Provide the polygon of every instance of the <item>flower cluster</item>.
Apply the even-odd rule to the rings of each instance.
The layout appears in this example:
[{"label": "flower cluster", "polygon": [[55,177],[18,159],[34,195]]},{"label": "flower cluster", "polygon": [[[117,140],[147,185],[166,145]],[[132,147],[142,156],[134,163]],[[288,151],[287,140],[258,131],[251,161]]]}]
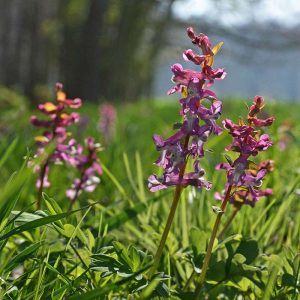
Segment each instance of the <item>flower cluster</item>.
[{"label": "flower cluster", "polygon": [[102,104],[99,108],[100,120],[98,128],[103,137],[104,141],[106,145],[110,143],[113,139],[115,134],[115,130],[116,124],[117,114],[115,108],[112,104],[106,103]]},{"label": "flower cluster", "polygon": [[[80,178],[74,180],[71,188],[66,191],[66,194],[69,199],[74,201],[82,190],[93,192],[100,180],[96,175],[102,175],[102,169],[98,161],[97,154],[101,146],[95,143],[93,138],[89,137],[85,139],[85,145],[87,149],[87,155],[84,154],[84,147],[78,143],[74,138],[70,138],[70,134],[67,130],[68,126],[79,121],[80,115],[75,112],[68,113],[66,109],[73,109],[81,107],[81,100],[77,98],[73,100],[66,98],[66,94],[64,93],[62,84],[56,83],[56,103],[47,102],[38,106],[39,110],[49,118],[46,120],[39,119],[32,115],[31,122],[34,126],[44,128],[45,130],[42,135],[35,137],[38,148],[35,157],[40,157],[40,163],[29,162],[33,167],[34,172],[38,173],[37,188],[39,189],[38,208],[40,204],[43,188],[50,187],[50,183],[48,179],[49,167],[51,163],[58,164],[66,163],[80,171]],[[46,146],[53,142],[54,149],[47,153]]]},{"label": "flower cluster", "polygon": [[100,178],[96,176],[102,174],[102,168],[98,160],[97,153],[100,149],[100,144],[96,143],[92,137],[85,138],[85,143],[88,153],[85,155],[83,152],[83,148],[81,145],[77,145],[76,151],[74,157],[74,161],[73,165],[79,170],[80,174],[80,178],[76,178],[72,184],[71,188],[66,191],[66,196],[73,202],[83,190],[87,192],[93,192],[100,181]]},{"label": "flower cluster", "polygon": [[[56,103],[48,102],[38,105],[39,111],[46,115],[49,118],[46,120],[42,120],[33,115],[31,118],[31,122],[34,126],[44,128],[45,130],[42,135],[34,137],[37,144],[37,151],[36,156],[45,157],[42,165],[34,165],[34,171],[40,173],[37,183],[37,188],[49,187],[50,183],[48,180],[49,164],[51,163],[60,164],[65,161],[73,162],[72,150],[76,142],[74,139],[68,140],[69,134],[67,130],[68,126],[79,121],[80,115],[76,112],[67,113],[66,109],[75,109],[81,107],[81,99],[78,98],[74,99],[67,99],[66,95],[63,91],[63,87],[61,83],[56,83]],[[50,142],[54,142],[56,146],[51,155],[47,155],[45,149]]]},{"label": "flower cluster", "polygon": [[[183,97],[180,101],[181,109],[180,113],[183,119],[182,123],[175,124],[176,133],[167,139],[164,139],[158,135],[154,135],[153,139],[157,149],[161,153],[160,158],[154,163],[164,169],[163,176],[151,175],[148,180],[150,191],[154,192],[158,190],[173,186],[179,185],[184,187],[189,185],[201,188],[211,189],[211,183],[203,179],[205,172],[200,166],[200,158],[204,156],[204,144],[208,139],[211,134],[220,135],[223,130],[216,124],[216,120],[220,117],[222,109],[222,102],[218,100],[214,92],[208,89],[216,80],[223,79],[226,74],[223,69],[212,69],[214,56],[219,50],[223,43],[218,44],[213,49],[207,36],[201,33],[197,37],[192,28],[188,28],[187,32],[193,43],[201,49],[202,55],[197,55],[190,49],[184,51],[183,55],[184,59],[191,61],[197,65],[201,65],[201,70],[197,71],[185,69],[179,64],[174,64],[171,68],[174,75],[172,79],[176,85],[167,93],[181,92]],[[185,174],[185,170],[188,156],[194,158],[193,170]]]},{"label": "flower cluster", "polygon": [[[249,124],[245,124],[241,119],[239,124],[234,124],[230,119],[226,119],[222,122],[225,128],[233,138],[233,142],[226,147],[226,151],[233,151],[239,153],[238,158],[234,161],[227,157],[228,162],[217,165],[216,170],[225,170],[227,174],[226,190],[229,185],[235,187],[230,198],[230,203],[241,204],[247,204],[254,206],[260,197],[272,194],[272,190],[270,189],[261,190],[259,189],[266,174],[273,170],[273,161],[269,160],[256,164],[249,158],[256,156],[259,152],[267,150],[272,144],[272,142],[267,134],[261,134],[259,130],[260,128],[272,125],[274,118],[272,117],[265,119],[258,119],[257,114],[262,110],[264,99],[260,96],[255,96],[253,105],[250,107],[247,120]],[[217,200],[223,200],[224,196],[217,193],[215,195]]]}]

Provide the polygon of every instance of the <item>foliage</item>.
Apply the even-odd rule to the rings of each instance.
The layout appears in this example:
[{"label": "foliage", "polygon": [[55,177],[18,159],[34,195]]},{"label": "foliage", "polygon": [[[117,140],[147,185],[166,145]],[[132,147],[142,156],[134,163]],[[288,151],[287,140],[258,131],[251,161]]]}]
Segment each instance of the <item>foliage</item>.
[{"label": "foliage", "polygon": [[[211,207],[216,204],[213,193],[222,190],[225,179],[213,167],[222,159],[223,149],[230,141],[224,134],[220,140],[213,137],[207,145],[215,151],[206,153],[205,167],[209,178],[216,183],[211,192],[196,192],[192,186],[184,190],[165,249],[157,277],[150,281],[147,275],[169,210],[171,192],[161,191],[156,197],[148,192],[146,178],[153,170],[152,162],[155,158],[155,152],[152,145],[151,134],[156,131],[170,133],[168,123],[176,121],[176,105],[170,102],[142,101],[138,104],[123,104],[117,107],[118,117],[114,139],[100,155],[104,173],[98,189],[93,193],[80,195],[71,212],[66,212],[70,203],[63,193],[70,184],[74,170],[67,168],[62,171],[58,166],[51,175],[53,184],[45,194],[43,210],[35,211],[36,191],[34,187],[35,177],[27,167],[23,157],[30,156],[26,149],[33,149],[34,130],[30,126],[20,128],[14,139],[10,136],[1,140],[0,171],[1,175],[0,216],[0,256],[1,298],[10,299],[156,299],[170,297],[174,299],[191,299],[195,286],[193,280],[186,290],[186,284],[193,270],[198,272],[203,260],[213,220],[215,215]],[[254,208],[243,206],[228,230],[225,238],[220,238],[215,242],[210,266],[207,276],[204,293],[211,299],[297,299],[299,295],[300,254],[299,233],[300,229],[299,174],[300,165],[299,156],[299,126],[296,122],[300,109],[298,105],[276,103],[266,106],[267,114],[276,116],[274,127],[269,129],[269,134],[275,137],[275,143],[267,155],[276,162],[275,169],[264,184],[273,187],[274,195],[269,199],[261,199]],[[73,137],[79,140],[85,135],[97,136],[97,107],[88,104],[81,113],[89,118],[88,125],[81,130],[73,129]],[[239,114],[244,108],[243,102],[224,99],[224,109],[229,117]],[[282,134],[281,127],[287,115],[292,122],[288,134],[290,138],[284,152],[278,147]],[[23,119],[28,120],[30,116],[25,114]]]},{"label": "foliage", "polygon": [[[0,137],[9,135],[14,134],[15,130],[22,126],[26,121],[22,120],[21,116],[27,112],[27,101],[24,96],[13,90],[6,87],[0,86],[0,110],[3,115],[1,115],[0,126]],[[20,120],[21,117],[21,122]]]}]

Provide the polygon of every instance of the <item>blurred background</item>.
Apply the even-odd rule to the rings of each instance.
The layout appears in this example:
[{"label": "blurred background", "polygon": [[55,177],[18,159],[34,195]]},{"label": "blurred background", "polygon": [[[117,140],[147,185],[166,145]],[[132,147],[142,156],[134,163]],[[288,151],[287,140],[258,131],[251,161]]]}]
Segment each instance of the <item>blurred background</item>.
[{"label": "blurred background", "polygon": [[14,98],[13,90],[27,97],[32,103],[49,99],[56,81],[63,82],[70,97],[81,97],[86,100],[95,101],[102,99],[113,102],[133,101],[137,99],[164,97],[167,90],[172,87],[170,65],[177,62],[185,64],[181,55],[183,50],[192,46],[185,33],[186,26],[193,26],[196,32],[203,32],[209,36],[214,45],[221,40],[225,42],[216,62],[216,67],[224,67],[228,74],[225,80],[216,84],[214,88],[220,97],[251,97],[258,93],[273,99],[295,101],[300,98],[300,2],[296,0],[249,0],[245,1],[231,0],[223,1],[209,0],[35,0],[0,0],[0,85],[5,87],[0,92],[0,109],[7,98]]}]

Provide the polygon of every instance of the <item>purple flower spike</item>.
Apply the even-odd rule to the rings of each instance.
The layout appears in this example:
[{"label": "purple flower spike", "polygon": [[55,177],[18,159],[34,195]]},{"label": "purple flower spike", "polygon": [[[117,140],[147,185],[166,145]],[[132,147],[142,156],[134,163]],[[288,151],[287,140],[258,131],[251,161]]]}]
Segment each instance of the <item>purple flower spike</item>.
[{"label": "purple flower spike", "polygon": [[[76,112],[68,112],[68,110],[81,107],[81,99],[67,99],[66,95],[63,91],[63,87],[61,83],[56,83],[56,102],[48,102],[38,105],[39,111],[46,115],[47,119],[40,119],[36,116],[31,116],[31,122],[33,126],[47,129],[39,136],[35,137],[37,147],[37,151],[35,157],[39,156],[42,157],[42,161],[41,165],[36,165],[32,162],[28,163],[33,167],[34,172],[38,172],[39,174],[36,185],[39,191],[38,207],[39,209],[43,188],[49,187],[50,183],[48,179],[49,168],[51,163],[60,164],[67,162],[74,166],[74,156],[73,156],[76,143],[74,139],[69,139],[70,134],[67,130],[68,126],[79,121],[80,115]],[[54,143],[55,147],[51,154],[46,154],[45,147],[50,143]]]},{"label": "purple flower spike", "polygon": [[[239,125],[233,123],[231,120],[227,119],[223,121],[224,127],[233,138],[232,143],[226,147],[226,151],[231,151],[238,152],[239,156],[234,162],[222,163],[216,166],[216,170],[225,170],[227,174],[227,181],[226,188],[230,185],[234,187],[233,191],[230,198],[230,202],[239,205],[244,203],[253,206],[262,197],[272,195],[272,189],[260,190],[263,180],[267,173],[273,170],[275,164],[270,160],[261,162],[258,166],[251,161],[251,156],[256,156],[259,152],[267,150],[272,144],[272,142],[267,134],[262,134],[256,129],[272,125],[274,119],[273,117],[263,120],[257,118],[257,114],[261,111],[264,100],[262,96],[255,96],[253,105],[250,108],[248,114],[248,124],[246,124],[241,120]],[[215,196],[217,200],[224,200],[224,195],[217,193]]]},{"label": "purple flower spike", "polygon": [[[148,180],[149,184],[149,189],[153,192],[173,186],[178,186],[185,187],[190,185],[199,188],[211,189],[212,184],[203,179],[205,172],[200,167],[198,159],[204,157],[204,146],[211,135],[220,135],[223,129],[217,125],[217,121],[221,114],[222,110],[222,102],[218,100],[214,92],[207,89],[216,79],[223,79],[226,74],[223,69],[212,69],[214,55],[216,54],[221,46],[220,44],[213,48],[207,36],[201,33],[197,37],[191,27],[187,29],[188,36],[192,39],[192,43],[198,46],[202,52],[200,55],[196,54],[190,49],[184,51],[183,55],[185,59],[194,62],[197,66],[201,66],[201,70],[196,70],[184,69],[181,64],[174,64],[171,68],[173,74],[172,80],[176,85],[168,91],[168,95],[177,92],[181,92],[183,97],[180,101],[181,109],[180,113],[183,119],[182,122],[173,127],[178,130],[172,135],[167,140],[158,135],[154,135],[153,138],[157,150],[161,153],[159,159],[154,163],[165,170],[162,176],[151,175]],[[194,169],[189,172],[184,173],[188,157],[194,158]]]}]

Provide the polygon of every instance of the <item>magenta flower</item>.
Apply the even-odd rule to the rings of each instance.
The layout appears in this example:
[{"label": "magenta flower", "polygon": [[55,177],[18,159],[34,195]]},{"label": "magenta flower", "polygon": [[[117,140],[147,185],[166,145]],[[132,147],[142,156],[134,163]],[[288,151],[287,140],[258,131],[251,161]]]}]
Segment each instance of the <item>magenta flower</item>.
[{"label": "magenta flower", "polygon": [[[31,123],[36,127],[46,128],[45,130],[40,136],[34,137],[37,145],[37,151],[34,157],[38,157],[42,158],[42,163],[39,165],[35,165],[32,161],[28,164],[33,167],[34,172],[40,173],[36,184],[39,191],[37,207],[40,208],[42,194],[43,188],[49,187],[50,183],[48,179],[49,167],[51,163],[59,164],[66,162],[74,165],[74,158],[73,154],[76,141],[73,139],[68,140],[70,135],[67,130],[67,127],[74,123],[78,122],[80,117],[78,113],[74,112],[67,112],[68,109],[80,108],[81,104],[81,100],[77,98],[75,99],[67,99],[65,94],[62,89],[63,87],[61,83],[56,83],[56,103],[48,102],[38,105],[38,109],[47,116],[46,121],[35,116],[31,116]],[[45,148],[51,142],[55,143],[55,149],[49,154],[46,153]]]},{"label": "magenta flower", "polygon": [[[264,190],[261,190],[260,187],[265,176],[269,172],[273,170],[273,161],[269,160],[261,163],[258,167],[256,166],[248,167],[239,178],[239,180],[234,184],[235,188],[232,193],[229,199],[229,202],[236,205],[247,204],[253,207],[258,200],[262,197],[272,195],[272,189],[268,188]],[[216,169],[219,170],[226,170],[228,174],[232,172],[234,172],[234,168],[229,164],[219,164]],[[224,196],[219,193],[215,193],[215,198],[218,200],[223,200]],[[232,176],[231,173],[228,177]]]},{"label": "magenta flower", "polygon": [[76,178],[73,183],[70,189],[66,190],[66,195],[70,200],[74,202],[81,193],[83,191],[89,192],[93,192],[100,181],[100,179],[98,176],[102,175],[102,168],[98,160],[97,153],[100,149],[100,144],[96,144],[91,136],[85,139],[85,143],[87,150],[87,154],[83,154],[83,148],[80,144],[74,149],[75,153],[74,152],[72,164],[77,168],[80,173],[80,178]]},{"label": "magenta flower", "polygon": [[[267,196],[272,193],[272,189],[260,190],[263,179],[268,172],[273,170],[273,161],[266,161],[259,164],[258,166],[251,161],[251,156],[256,156],[259,152],[267,150],[272,144],[272,142],[267,134],[262,134],[255,128],[260,128],[270,126],[274,120],[273,116],[263,120],[258,118],[257,115],[261,110],[264,100],[261,96],[255,96],[253,105],[250,107],[248,115],[248,125],[241,121],[239,125],[235,124],[229,119],[224,120],[223,123],[224,127],[233,138],[232,143],[226,147],[226,151],[238,152],[239,154],[238,158],[233,162],[228,159],[228,163],[222,163],[216,166],[216,170],[225,170],[227,174],[227,178],[226,191],[228,187],[233,185],[234,189],[229,200],[232,203],[244,203],[252,206],[263,196]],[[217,200],[221,200],[225,197],[216,192],[215,196]]]},{"label": "magenta flower", "polygon": [[205,83],[208,88],[214,83],[214,80],[221,80],[225,78],[226,72],[222,69],[213,69],[212,67],[214,60],[214,55],[216,55],[220,49],[223,43],[221,42],[212,48],[208,37],[201,33],[197,37],[190,26],[187,30],[188,36],[192,39],[192,43],[196,45],[201,49],[202,53],[201,55],[194,54],[193,50],[189,49],[183,52],[183,58],[188,61],[192,61],[193,63],[202,67],[202,71],[200,72],[192,70],[187,69],[183,69],[182,65],[178,63],[173,65],[171,69],[174,75],[172,79],[176,84],[176,86],[169,90],[167,94],[171,94],[178,91],[181,92],[183,87],[185,88],[192,84],[196,87],[196,91],[200,92],[201,90],[205,95],[205,92],[212,93],[212,96],[215,97],[214,93],[210,91],[203,90]]},{"label": "magenta flower", "polygon": [[65,109],[72,108],[79,108],[81,105],[81,100],[77,98],[73,100],[69,99],[66,99],[66,96],[62,89],[62,84],[57,82],[56,89],[57,103],[47,102],[43,104],[38,104],[38,109],[48,117],[48,120],[42,120],[33,115],[31,118],[31,122],[33,126],[49,129],[44,132],[42,136],[37,136],[35,139],[38,145],[43,147],[51,141],[55,140],[59,143],[63,143],[67,139],[68,135],[66,128],[70,125],[79,121],[80,115],[75,112],[67,113]]},{"label": "magenta flower", "polygon": [[[173,135],[165,139],[158,135],[154,135],[153,139],[157,149],[161,153],[160,158],[154,163],[163,168],[164,172],[162,176],[150,175],[148,182],[149,189],[153,192],[172,186],[178,186],[185,187],[189,185],[199,188],[203,188],[210,189],[212,184],[204,179],[205,172],[200,166],[200,160],[204,155],[204,145],[211,134],[218,135],[222,133],[222,128],[217,125],[216,120],[220,117],[222,109],[222,103],[213,92],[206,88],[212,84],[215,79],[223,79],[226,74],[223,69],[212,69],[213,57],[221,47],[220,43],[213,49],[206,35],[200,34],[196,37],[192,28],[188,28],[187,32],[193,43],[199,46],[203,54],[197,55],[190,50],[184,51],[184,57],[197,65],[201,65],[201,70],[197,71],[185,69],[179,64],[174,64],[171,68],[174,75],[172,79],[177,85],[167,92],[171,94],[179,90],[182,93],[183,97],[180,101],[181,108],[182,122],[174,126],[177,130]],[[185,173],[186,162],[189,156],[194,160],[194,166],[192,172]]]},{"label": "magenta flower", "polygon": [[159,190],[164,189],[170,186],[180,185],[183,187],[189,186],[194,186],[198,188],[204,188],[208,190],[211,189],[212,185],[211,182],[205,181],[202,177],[204,176],[205,172],[199,165],[198,159],[194,164],[194,172],[185,173],[182,177],[177,172],[171,173],[173,172],[166,173],[160,178],[155,175],[152,175],[148,178],[150,191],[155,192]]},{"label": "magenta flower", "polygon": [[109,144],[113,139],[115,134],[116,125],[117,115],[115,107],[112,104],[106,103],[104,104],[103,104],[99,107],[100,119],[98,128],[101,133],[103,137],[104,141],[105,144]]}]

